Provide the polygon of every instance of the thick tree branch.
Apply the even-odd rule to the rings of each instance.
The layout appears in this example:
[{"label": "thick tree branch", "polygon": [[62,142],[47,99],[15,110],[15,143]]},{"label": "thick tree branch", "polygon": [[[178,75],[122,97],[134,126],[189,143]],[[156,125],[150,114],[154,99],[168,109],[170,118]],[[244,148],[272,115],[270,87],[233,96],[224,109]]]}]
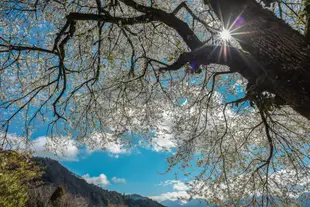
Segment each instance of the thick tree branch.
[{"label": "thick tree branch", "polygon": [[230,67],[230,72],[237,72],[241,74],[245,78],[249,80],[258,78],[262,72],[262,68],[254,58],[249,54],[243,51],[233,47],[217,46],[207,45],[191,52],[185,53],[180,56],[173,64],[167,67],[161,68],[160,71],[177,70],[186,64],[186,63],[195,62],[199,65],[202,64],[206,65],[213,64],[217,64],[226,65]]},{"label": "thick tree branch", "polygon": [[[77,13],[70,13],[67,17],[67,21],[82,21],[80,20],[89,21],[100,21],[112,23],[116,24],[127,25],[139,24],[148,23],[155,21],[159,21],[164,23],[168,26],[176,30],[190,49],[193,50],[198,48],[202,46],[203,44],[198,38],[195,34],[190,28],[188,24],[178,18],[172,13],[168,13],[162,10],[154,8],[141,5],[131,0],[122,1],[122,2],[140,12],[145,14],[140,16],[127,18],[115,17],[106,14],[102,15],[95,14]],[[66,23],[65,27],[68,26]]]},{"label": "thick tree branch", "polygon": [[154,18],[154,20],[163,22],[164,23],[168,26],[176,30],[181,37],[191,50],[197,49],[198,48],[202,46],[203,44],[198,38],[195,34],[190,28],[188,24],[178,18],[172,13],[168,13],[162,10],[155,8],[144,6],[135,2],[136,1],[130,0],[120,0],[125,4],[133,8],[140,12],[144,13],[147,15],[149,15]]},{"label": "thick tree branch", "polygon": [[251,54],[252,57],[260,64],[265,77],[263,81],[268,90],[277,95],[289,105],[306,118],[310,120],[310,74],[309,70],[310,66],[310,48],[309,44],[304,36],[293,29],[282,20],[278,18],[270,11],[263,8],[260,4],[253,0],[208,0],[208,1],[218,17],[227,26],[237,33],[234,37],[238,40],[242,48]]},{"label": "thick tree branch", "polygon": [[215,30],[209,26],[206,22],[201,19],[196,15],[195,14],[188,6],[186,3],[187,2],[182,2],[182,3],[178,5],[174,11],[172,13],[175,15],[183,8],[192,16],[193,20],[194,20],[202,24],[208,31],[209,32],[212,34],[216,33],[215,32],[211,30]]},{"label": "thick tree branch", "polygon": [[151,15],[143,15],[135,17],[127,18],[114,17],[106,15],[92,14],[83,13],[79,13],[71,12],[67,17],[68,20],[77,21],[99,21],[117,24],[126,25],[130,25],[148,23],[154,21],[154,20]]}]

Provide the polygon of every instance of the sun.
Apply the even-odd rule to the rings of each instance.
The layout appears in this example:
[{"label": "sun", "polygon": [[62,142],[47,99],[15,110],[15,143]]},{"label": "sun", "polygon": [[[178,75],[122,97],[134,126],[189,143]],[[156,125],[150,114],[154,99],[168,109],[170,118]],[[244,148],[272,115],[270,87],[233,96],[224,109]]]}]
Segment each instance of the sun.
[{"label": "sun", "polygon": [[219,34],[221,40],[225,42],[229,42],[230,41],[232,37],[230,31],[226,29],[223,29]]}]

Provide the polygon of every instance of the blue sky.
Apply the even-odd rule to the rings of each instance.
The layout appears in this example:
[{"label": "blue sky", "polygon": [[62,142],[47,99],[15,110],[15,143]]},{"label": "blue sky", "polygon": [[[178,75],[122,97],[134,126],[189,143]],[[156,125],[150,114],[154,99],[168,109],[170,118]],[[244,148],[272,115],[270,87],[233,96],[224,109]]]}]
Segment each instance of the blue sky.
[{"label": "blue sky", "polygon": [[[165,157],[170,153],[151,151],[153,150],[140,149],[128,155],[121,155],[117,158],[105,152],[95,152],[83,159],[81,159],[77,162],[73,162],[63,161],[62,164],[72,171],[79,175],[83,175],[88,174],[92,177],[96,177],[102,173],[106,175],[111,184],[105,187],[110,190],[114,190],[123,193],[128,193],[132,194],[135,193],[147,196],[158,195],[172,190],[171,186],[164,187],[159,185],[162,182],[168,180],[173,180],[175,177],[173,173],[159,174],[159,172],[165,172],[167,166],[165,163]],[[114,177],[126,179],[126,184],[120,183],[113,183],[112,178]]]},{"label": "blue sky", "polygon": [[[53,150],[52,152],[44,146],[47,142],[46,131],[46,127],[40,127],[33,133],[31,138],[33,142],[32,148],[37,156],[48,157],[58,160],[64,166],[77,175],[83,177],[90,183],[96,184],[104,189],[111,190],[127,194],[138,194],[155,198],[159,201],[169,198],[173,199],[177,195],[185,193],[186,188],[184,184],[187,180],[177,168],[165,173],[168,167],[166,160],[173,152],[173,148],[169,148],[170,151],[157,147],[138,147],[133,149],[127,150],[117,145],[108,146],[106,150],[90,150],[84,147],[79,148],[69,143],[67,147],[63,149],[63,154],[59,153],[59,156],[55,156]],[[11,125],[9,137],[13,140],[22,134],[20,122],[16,121]],[[162,141],[161,145],[167,144]],[[59,146],[63,145],[59,142]]]},{"label": "blue sky", "polygon": [[[101,186],[102,188],[128,194],[138,194],[156,199],[160,201],[168,199],[174,199],[178,196],[186,195],[187,186],[183,183],[188,181],[178,169],[172,169],[171,172],[162,174],[167,170],[168,166],[165,159],[173,154],[172,146],[169,140],[160,140],[160,146],[167,146],[171,151],[166,151],[158,147],[139,147],[134,149],[128,150],[123,149],[121,145],[114,144],[108,145],[106,151],[98,150],[93,151],[84,147],[78,148],[73,141],[65,138],[67,137],[60,138],[56,144],[61,152],[59,157],[54,155],[54,150],[53,152],[45,148],[45,144],[49,144],[46,135],[47,127],[39,123],[35,123],[36,128],[34,132],[31,136],[34,151],[36,155],[56,159],[67,168],[74,173],[82,177],[88,182]],[[244,89],[240,83],[237,83],[235,78],[227,76],[221,76],[221,80],[226,84],[218,84],[216,91],[223,95],[223,102],[229,102],[240,98],[244,96]],[[46,32],[46,28],[58,30],[51,25],[42,21],[36,26],[31,26],[32,30],[27,30],[33,35],[27,40],[30,45],[44,46],[44,39],[36,38],[37,33],[39,37],[43,37]],[[24,133],[21,131],[22,119],[18,122],[18,117],[10,127],[10,137],[13,139]],[[249,101],[238,107],[233,107],[234,112],[249,106]],[[187,23],[191,26],[191,19],[188,14],[185,17]],[[27,27],[19,29],[19,35],[22,36]],[[168,82],[163,81],[163,86],[168,87]],[[180,104],[186,101],[186,97],[180,100]],[[197,81],[196,77],[193,76],[192,81]],[[234,92],[227,90],[232,88],[234,86]],[[189,0],[188,3],[193,3],[193,1]],[[208,83],[210,88],[212,83]],[[46,27],[42,29],[41,26]]]},{"label": "blue sky", "polygon": [[[47,126],[36,122],[36,128],[31,136],[33,143],[33,149],[36,155],[56,159],[63,165],[71,171],[79,176],[83,177],[87,182],[95,184],[105,189],[111,190],[127,194],[138,194],[156,199],[160,201],[168,199],[174,199],[178,196],[186,195],[186,186],[183,184],[188,181],[183,174],[178,168],[174,169],[167,173],[164,173],[168,167],[166,160],[167,157],[171,156],[174,150],[172,145],[169,140],[159,140],[158,147],[147,146],[134,148],[129,150],[123,149],[121,145],[111,144],[105,151],[101,150],[91,150],[84,146],[79,148],[73,142],[71,138],[61,137],[56,145],[60,150],[59,156],[55,156],[53,151],[44,147],[48,143],[46,135],[47,130]],[[226,85],[217,89],[218,92],[224,95],[223,101],[234,100],[244,96],[242,88],[237,88],[237,93],[233,94],[228,91]],[[22,123],[22,119],[15,118],[10,128],[10,132],[11,136],[23,134],[21,130]],[[235,78],[231,78],[229,85],[235,85]],[[164,146],[168,147],[168,151],[162,148]],[[224,82],[227,77],[223,77]]]},{"label": "blue sky", "polygon": [[[47,141],[46,133],[47,129],[46,126],[37,124],[34,133],[30,136],[33,141],[33,149],[38,156],[50,157],[57,160],[71,171],[80,176],[84,176],[88,182],[91,182],[109,190],[114,190],[123,193],[132,194],[136,193],[145,196],[155,196],[165,198],[171,198],[179,194],[183,196],[186,189],[182,183],[188,181],[178,169],[173,169],[170,173],[161,174],[166,171],[168,166],[166,162],[166,158],[173,154],[173,150],[169,141],[161,140],[160,146],[168,146],[171,151],[166,151],[157,147],[137,148],[127,151],[123,149],[118,145],[114,145],[108,146],[106,151],[99,150],[95,151],[91,151],[83,147],[79,149],[70,141],[68,146],[61,150],[65,156],[58,157],[44,147]],[[19,123],[17,117],[10,127],[10,133],[12,137],[19,135],[23,134],[21,130],[22,120]],[[45,32],[39,25],[28,31],[34,34]],[[44,43],[33,37],[28,40],[31,44],[39,46]],[[231,95],[226,99],[233,100],[244,95],[241,89],[237,95],[229,94]],[[227,87],[224,86],[218,89],[218,92],[227,95]],[[186,20],[190,25],[191,21],[187,13]],[[61,140],[58,144],[59,147],[63,147]],[[50,29],[50,24],[44,26]],[[42,22],[43,26],[47,22]],[[176,177],[175,172],[179,172]],[[234,81],[229,84],[233,85]],[[187,1],[190,3],[193,1]]]}]

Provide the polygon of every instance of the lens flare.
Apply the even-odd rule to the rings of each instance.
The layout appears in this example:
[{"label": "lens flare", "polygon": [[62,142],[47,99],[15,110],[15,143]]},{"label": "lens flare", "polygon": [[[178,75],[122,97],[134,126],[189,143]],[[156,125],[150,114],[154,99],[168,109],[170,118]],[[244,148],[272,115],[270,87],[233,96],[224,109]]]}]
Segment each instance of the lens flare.
[{"label": "lens flare", "polygon": [[220,33],[219,35],[221,40],[226,42],[230,41],[232,37],[231,38],[231,34],[229,30],[225,29],[223,29]]}]

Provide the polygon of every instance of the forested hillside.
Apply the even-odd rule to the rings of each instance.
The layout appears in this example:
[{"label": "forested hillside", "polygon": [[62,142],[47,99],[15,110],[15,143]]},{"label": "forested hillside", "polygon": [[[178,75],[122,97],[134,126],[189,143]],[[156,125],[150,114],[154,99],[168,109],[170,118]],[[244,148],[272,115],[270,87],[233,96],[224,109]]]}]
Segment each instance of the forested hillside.
[{"label": "forested hillside", "polygon": [[90,206],[95,206],[106,207],[104,206],[115,207],[162,207],[164,206],[148,198],[140,199],[132,199],[130,195],[124,195],[114,191],[105,190],[95,185],[87,183],[84,179],[80,178],[76,175],[64,167],[57,161],[47,158],[42,158],[36,157],[32,159],[40,166],[41,166],[44,172],[42,176],[43,185],[46,192],[48,193],[48,189],[52,188],[56,189],[56,187],[61,186],[65,189],[66,192],[71,194],[74,197],[81,197],[85,198]]}]

